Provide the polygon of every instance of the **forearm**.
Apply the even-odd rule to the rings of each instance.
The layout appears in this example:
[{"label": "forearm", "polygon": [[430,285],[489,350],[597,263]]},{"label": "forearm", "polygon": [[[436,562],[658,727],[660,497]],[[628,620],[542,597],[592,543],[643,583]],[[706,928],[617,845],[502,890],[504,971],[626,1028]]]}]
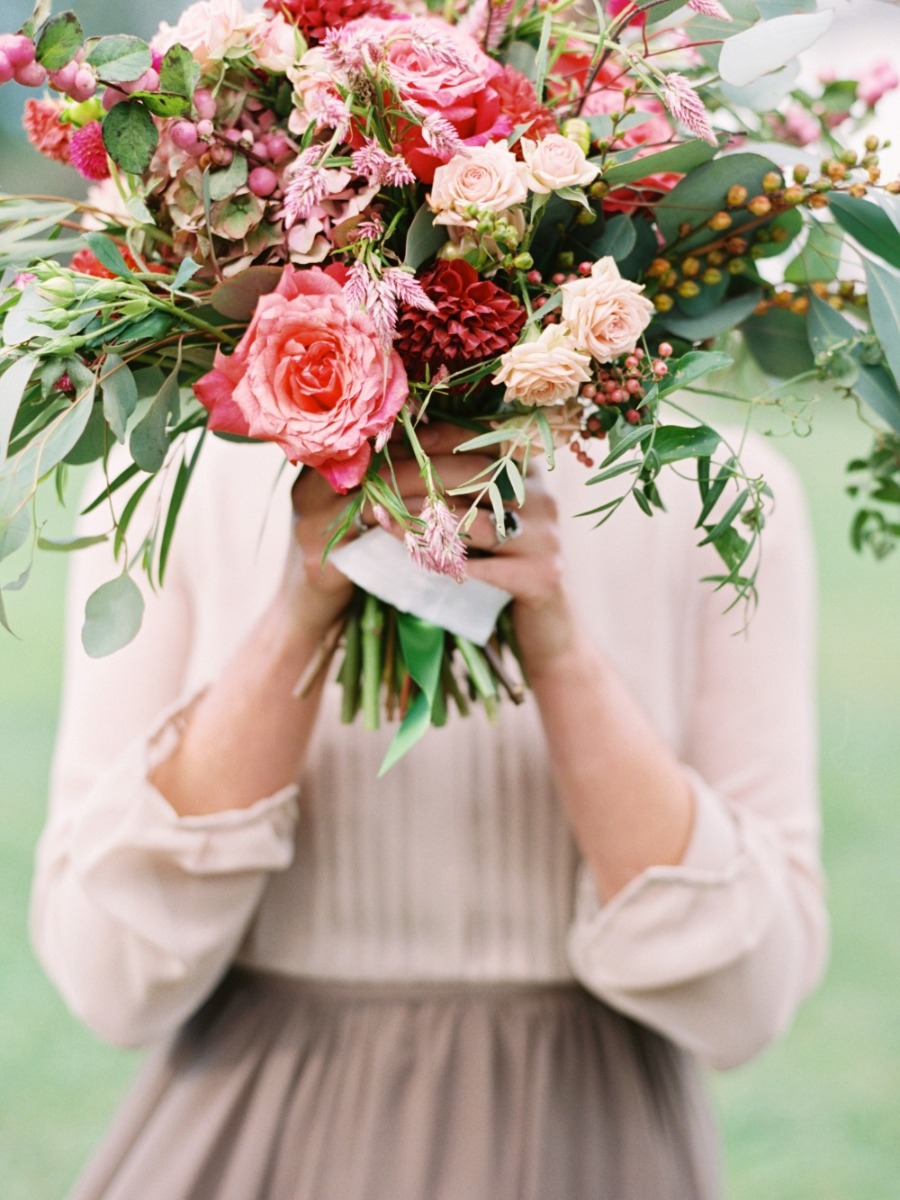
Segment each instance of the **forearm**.
[{"label": "forearm", "polygon": [[557,791],[583,857],[595,879],[599,895],[605,902],[649,866],[678,864],[683,857],[690,836],[694,809],[690,785],[675,755],[659,735],[610,663],[594,644],[589,633],[564,614],[567,608],[562,597],[554,610],[566,633],[562,636],[559,625],[552,651],[530,670],[530,680],[546,734]]},{"label": "forearm", "polygon": [[193,815],[246,807],[296,781],[302,769],[318,710],[322,687],[322,677],[304,697],[297,694],[297,685],[319,652],[333,617],[317,616],[315,620],[298,622],[289,599],[280,592],[218,680],[199,698],[186,717],[184,731],[175,750],[155,768],[150,779],[179,815]]}]

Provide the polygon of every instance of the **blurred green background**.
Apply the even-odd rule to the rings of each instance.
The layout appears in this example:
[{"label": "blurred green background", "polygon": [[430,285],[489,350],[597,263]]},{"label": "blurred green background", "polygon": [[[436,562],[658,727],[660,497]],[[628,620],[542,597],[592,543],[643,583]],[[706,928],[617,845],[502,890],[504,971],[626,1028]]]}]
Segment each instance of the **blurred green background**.
[{"label": "blurred green background", "polygon": [[[821,576],[820,661],[823,796],[834,942],[831,968],[825,986],[805,1007],[788,1037],[750,1066],[713,1081],[725,1136],[729,1200],[895,1200],[900,1193],[900,862],[900,619],[900,555],[879,565],[853,554],[846,538],[853,505],[843,493],[843,465],[870,440],[849,408],[832,402],[815,411],[813,437],[779,440],[805,480],[812,506]],[[0,1105],[0,1195],[5,1200],[56,1200],[64,1191],[99,1136],[137,1063],[134,1055],[104,1047],[70,1017],[33,960],[27,941],[26,907],[33,848],[40,828],[58,696],[64,558],[44,554],[25,593],[9,603],[17,639],[0,632]],[[36,160],[16,133],[21,91],[7,87],[0,95],[0,187],[10,191],[53,191],[71,186],[71,175]],[[127,27],[148,35],[159,18],[175,19],[182,0],[156,0],[152,7],[133,1],[80,0],[77,9],[91,32]],[[31,7],[17,0],[1,0],[2,28],[14,28]],[[869,15],[881,5],[859,4],[854,16]],[[871,59],[879,46],[873,29]]]}]

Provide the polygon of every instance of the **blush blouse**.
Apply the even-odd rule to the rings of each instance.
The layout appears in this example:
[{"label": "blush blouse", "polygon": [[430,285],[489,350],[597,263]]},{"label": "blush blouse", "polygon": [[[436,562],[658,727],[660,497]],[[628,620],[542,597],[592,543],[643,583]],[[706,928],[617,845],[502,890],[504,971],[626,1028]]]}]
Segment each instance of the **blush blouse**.
[{"label": "blush blouse", "polygon": [[394,727],[374,732],[340,724],[338,684],[327,684],[306,769],[296,784],[240,810],[181,818],[147,779],[150,769],[177,742],[185,708],[216,676],[265,609],[280,577],[290,530],[290,472],[276,449],[208,440],[181,516],[163,590],[151,594],[138,640],[108,659],[90,660],[79,645],[84,600],[116,572],[105,544],[74,555],[64,691],[48,821],[39,845],[31,912],[37,955],[74,1012],[104,1038],[122,1044],[144,1044],[169,1034],[198,1007],[232,963],[299,976],[348,981],[578,981],[605,1002],[670,1037],[713,1066],[729,1066],[747,1059],[778,1035],[821,973],[826,944],[815,777],[813,569],[803,501],[792,473],[764,444],[752,445],[751,466],[763,470],[777,498],[763,535],[757,610],[725,610],[731,596],[699,581],[720,569],[710,548],[696,548],[697,485],[671,475],[662,482],[668,512],[648,518],[629,502],[601,529],[581,513],[609,495],[565,452],[550,479],[558,494],[570,578],[587,627],[684,764],[696,800],[693,831],[682,863],[648,868],[605,905],[600,902],[557,802],[536,705],[503,703],[493,726],[480,710],[433,731],[380,781],[375,777]]}]

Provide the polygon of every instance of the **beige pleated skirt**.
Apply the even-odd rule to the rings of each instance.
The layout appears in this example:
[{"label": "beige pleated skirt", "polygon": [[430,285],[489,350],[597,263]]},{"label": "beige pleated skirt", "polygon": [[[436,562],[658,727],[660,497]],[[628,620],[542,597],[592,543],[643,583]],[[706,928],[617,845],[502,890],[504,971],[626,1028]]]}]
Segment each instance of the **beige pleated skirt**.
[{"label": "beige pleated skirt", "polygon": [[150,1057],[103,1145],[71,1194],[70,1200],[712,1200],[720,1196],[716,1135],[695,1067],[672,1043],[619,1015],[575,985],[335,984],[234,970],[173,1041]]}]

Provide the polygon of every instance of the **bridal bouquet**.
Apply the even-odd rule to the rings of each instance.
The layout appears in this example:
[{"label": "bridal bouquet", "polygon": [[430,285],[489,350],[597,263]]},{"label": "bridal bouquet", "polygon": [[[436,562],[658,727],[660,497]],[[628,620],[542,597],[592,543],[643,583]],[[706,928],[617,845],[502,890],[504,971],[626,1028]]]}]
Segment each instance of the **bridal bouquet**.
[{"label": "bridal bouquet", "polygon": [[[575,453],[590,484],[613,481],[615,496],[585,507],[600,522],[630,498],[649,514],[662,506],[659,475],[674,462],[698,483],[698,539],[715,546],[723,563],[716,583],[750,595],[767,490],[714,428],[683,414],[685,398],[733,361],[716,339],[739,337],[767,376],[766,401],[788,395],[786,380],[821,380],[872,412],[877,444],[870,460],[853,464],[865,501],[853,534],[882,552],[900,530],[889,514],[900,493],[899,230],[890,204],[900,184],[881,179],[877,137],[851,144],[882,93],[898,84],[889,64],[876,64],[863,80],[828,79],[811,92],[798,84],[796,59],[831,21],[813,0],[611,0],[590,10],[571,1],[271,0],[251,13],[237,0],[201,0],[147,43],[133,36],[86,37],[77,16],[41,2],[23,30],[0,37],[0,80],[39,89],[25,104],[25,127],[33,146],[91,181],[86,202],[31,196],[1,197],[0,562],[43,543],[33,509],[38,482],[72,464],[102,461],[108,482],[88,506],[110,509],[109,541],[111,578],[89,601],[83,639],[90,654],[113,652],[139,628],[143,601],[130,573],[141,568],[162,585],[174,527],[207,433],[279,444],[288,462],[319,471],[348,502],[328,547],[360,589],[330,650],[341,652],[346,719],[403,716],[391,760],[448,710],[522,692],[503,650],[515,645],[503,594],[455,605],[466,570],[466,534],[480,508],[493,512],[499,541],[515,533],[530,457]],[[462,487],[445,489],[417,438],[422,422],[451,419],[472,433],[461,450],[490,448],[491,464]],[[390,463],[399,438],[416,457],[428,490],[424,511],[410,513],[392,485]],[[346,536],[364,523],[384,525],[359,539]]]}]

